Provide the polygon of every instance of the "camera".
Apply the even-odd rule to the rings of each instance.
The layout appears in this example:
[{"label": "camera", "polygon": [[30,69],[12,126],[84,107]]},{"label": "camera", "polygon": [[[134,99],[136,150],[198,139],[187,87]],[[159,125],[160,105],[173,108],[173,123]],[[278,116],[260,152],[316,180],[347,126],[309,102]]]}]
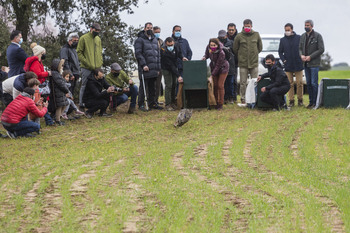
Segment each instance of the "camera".
[{"label": "camera", "polygon": [[114,90],[114,92],[123,92],[123,89],[114,85],[113,84]]}]

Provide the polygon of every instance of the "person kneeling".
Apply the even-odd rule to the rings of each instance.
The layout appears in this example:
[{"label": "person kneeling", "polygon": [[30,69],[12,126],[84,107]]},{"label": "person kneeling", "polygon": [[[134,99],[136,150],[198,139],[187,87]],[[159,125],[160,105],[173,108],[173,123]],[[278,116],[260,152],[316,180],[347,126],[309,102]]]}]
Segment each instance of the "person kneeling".
[{"label": "person kneeling", "polygon": [[28,121],[27,115],[30,113],[37,117],[41,118],[47,113],[47,109],[48,103],[43,103],[43,107],[40,111],[34,102],[33,97],[35,92],[33,88],[26,87],[23,92],[10,103],[6,108],[3,113],[1,117],[1,121],[4,127],[7,131],[8,136],[11,138],[15,138],[21,136],[29,137],[33,137],[32,132],[40,133],[40,125],[37,123],[32,121]]},{"label": "person kneeling", "polygon": [[118,63],[114,63],[110,65],[111,70],[111,74],[110,72],[106,77],[106,81],[112,86],[116,87],[116,91],[112,96],[112,100],[113,102],[111,111],[116,111],[116,107],[126,102],[131,95],[131,100],[128,112],[130,114],[134,113],[135,111],[136,102],[138,94],[138,88],[134,83],[132,79],[123,71]]},{"label": "person kneeling", "polygon": [[282,68],[278,67],[274,56],[270,54],[265,57],[265,63],[268,69],[268,73],[266,73],[258,77],[258,81],[265,78],[270,77],[271,81],[271,84],[265,87],[261,88],[261,92],[260,99],[264,102],[268,103],[272,105],[274,109],[279,110],[286,107],[284,99],[284,95],[289,91],[290,87],[290,83],[285,73]]},{"label": "person kneeling", "polygon": [[105,113],[110,101],[110,95],[114,92],[114,88],[108,84],[104,78],[103,70],[99,68],[94,70],[93,75],[89,76],[87,82],[83,97],[83,102],[85,103],[85,107],[88,109],[85,114],[87,118],[91,119],[95,112],[99,110],[99,116],[109,117],[112,115]]}]

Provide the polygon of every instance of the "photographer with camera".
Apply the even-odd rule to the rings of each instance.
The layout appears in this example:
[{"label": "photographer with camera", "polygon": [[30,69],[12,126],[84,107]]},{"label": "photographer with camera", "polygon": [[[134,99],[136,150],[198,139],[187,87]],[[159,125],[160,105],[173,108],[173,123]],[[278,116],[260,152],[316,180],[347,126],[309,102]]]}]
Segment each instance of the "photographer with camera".
[{"label": "photographer with camera", "polygon": [[90,119],[98,109],[99,111],[99,116],[108,117],[112,115],[105,113],[110,101],[110,95],[114,92],[114,88],[108,84],[104,78],[104,74],[102,69],[98,68],[93,71],[93,74],[88,77],[85,91],[83,96],[83,100],[87,109],[85,113],[86,117]]},{"label": "photographer with camera", "polygon": [[106,80],[109,84],[114,86],[115,88],[115,92],[112,96],[112,102],[111,111],[116,111],[116,107],[124,103],[128,100],[129,97],[131,97],[131,100],[128,112],[128,114],[130,114],[134,113],[136,105],[136,102],[138,94],[138,88],[134,83],[132,79],[123,71],[118,63],[114,63],[110,65],[111,71],[106,77]]}]

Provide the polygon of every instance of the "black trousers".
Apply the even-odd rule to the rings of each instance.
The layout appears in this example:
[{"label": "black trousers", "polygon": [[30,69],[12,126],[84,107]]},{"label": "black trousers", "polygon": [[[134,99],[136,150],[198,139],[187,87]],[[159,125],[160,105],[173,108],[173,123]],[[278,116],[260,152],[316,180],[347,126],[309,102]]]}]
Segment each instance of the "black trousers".
[{"label": "black trousers", "polygon": [[6,107],[13,101],[13,97],[9,94],[7,93],[3,93],[2,97],[2,101],[3,103]]},{"label": "black trousers", "polygon": [[283,96],[289,91],[290,87],[290,85],[284,85],[286,86],[275,87],[262,93],[261,92],[260,98],[263,102],[271,104],[274,108],[278,109],[280,107],[284,104],[284,100]]},{"label": "black trousers", "polygon": [[[155,100],[156,94],[156,83],[157,77],[153,77],[155,78],[145,78],[144,80],[146,88],[147,97],[149,106],[153,106],[156,105],[156,98]],[[143,105],[144,105],[145,98],[144,93],[144,88],[142,78],[140,78],[140,85],[139,90],[138,103],[139,107]]]},{"label": "black trousers", "polygon": [[87,113],[92,114],[93,114],[97,111],[100,110],[99,114],[101,115],[106,112],[107,107],[109,106],[109,97],[105,98],[102,98],[94,100],[90,100],[86,102],[85,101],[85,106],[88,110],[87,109]]}]

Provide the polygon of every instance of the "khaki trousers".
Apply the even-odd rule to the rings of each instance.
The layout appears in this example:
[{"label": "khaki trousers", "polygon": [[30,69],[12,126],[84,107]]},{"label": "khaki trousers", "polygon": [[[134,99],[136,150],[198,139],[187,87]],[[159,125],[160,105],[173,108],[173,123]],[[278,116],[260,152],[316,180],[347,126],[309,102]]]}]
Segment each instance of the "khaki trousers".
[{"label": "khaki trousers", "polygon": [[258,67],[250,68],[251,69],[247,68],[240,67],[239,72],[240,70],[240,92],[241,102],[245,102],[245,97],[246,89],[248,82],[248,76],[250,73],[250,78],[257,78],[258,76]]},{"label": "khaki trousers", "polygon": [[[288,93],[288,97],[289,101],[294,101],[294,93],[295,95],[294,89],[294,85],[296,82],[297,88],[297,95],[298,101],[302,101],[303,99],[303,82],[302,84],[303,71],[299,71],[295,72],[285,72],[289,80],[291,88],[290,89]],[[294,83],[293,74],[295,74],[296,80]]]}]

